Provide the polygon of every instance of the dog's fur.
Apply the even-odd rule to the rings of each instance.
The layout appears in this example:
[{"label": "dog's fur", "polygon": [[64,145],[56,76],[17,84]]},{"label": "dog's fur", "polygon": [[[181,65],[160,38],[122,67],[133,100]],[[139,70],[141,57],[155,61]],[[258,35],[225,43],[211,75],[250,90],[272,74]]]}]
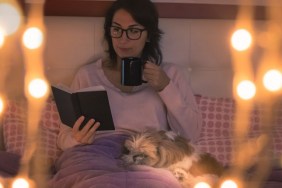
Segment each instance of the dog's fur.
[{"label": "dog's fur", "polygon": [[126,166],[133,165],[146,165],[158,168],[165,168],[172,172],[174,176],[178,179],[182,186],[186,188],[194,185],[200,181],[205,181],[210,184],[214,184],[222,173],[223,171],[223,167],[217,160],[207,153],[199,153],[194,146],[187,140],[171,131],[154,131],[150,130],[145,132],[137,133],[125,140],[123,153],[121,158]]}]

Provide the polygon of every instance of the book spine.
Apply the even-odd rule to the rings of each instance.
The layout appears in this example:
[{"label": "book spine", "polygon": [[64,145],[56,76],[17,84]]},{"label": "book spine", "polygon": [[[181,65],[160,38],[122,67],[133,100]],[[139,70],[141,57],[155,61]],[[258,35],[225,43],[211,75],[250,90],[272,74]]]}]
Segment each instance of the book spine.
[{"label": "book spine", "polygon": [[80,116],[82,116],[81,108],[79,102],[78,94],[77,93],[73,93],[71,97],[72,103],[76,114],[75,115],[77,120]]}]

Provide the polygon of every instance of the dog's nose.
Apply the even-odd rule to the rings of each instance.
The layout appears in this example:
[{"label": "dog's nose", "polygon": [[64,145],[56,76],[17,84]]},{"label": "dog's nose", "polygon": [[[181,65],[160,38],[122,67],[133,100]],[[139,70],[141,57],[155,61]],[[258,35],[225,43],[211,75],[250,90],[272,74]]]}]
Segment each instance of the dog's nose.
[{"label": "dog's nose", "polygon": [[137,161],[140,156],[139,155],[135,155],[134,157],[133,155],[133,160],[136,161]]},{"label": "dog's nose", "polygon": [[140,160],[144,159],[145,155],[143,154],[137,154],[139,155],[134,155],[133,158],[134,161],[137,162],[142,161]]}]

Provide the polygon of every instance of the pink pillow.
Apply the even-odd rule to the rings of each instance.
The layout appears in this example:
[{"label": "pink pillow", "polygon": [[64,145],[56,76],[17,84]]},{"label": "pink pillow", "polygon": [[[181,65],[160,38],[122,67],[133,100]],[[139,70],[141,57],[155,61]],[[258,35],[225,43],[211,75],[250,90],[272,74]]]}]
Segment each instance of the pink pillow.
[{"label": "pink pillow", "polygon": [[[235,115],[235,109],[236,105],[234,100],[229,98],[214,98],[208,97],[196,96],[196,100],[200,109],[202,114],[203,120],[202,128],[199,140],[196,144],[200,150],[213,154],[216,158],[225,164],[230,164],[231,155],[233,150],[233,146],[235,141],[233,137],[233,131]],[[275,121],[275,130],[273,131],[272,144],[272,149],[274,156],[282,156],[282,136],[282,100],[278,106],[274,113],[276,114]],[[249,137],[252,138],[258,137],[262,132],[260,129],[262,122],[262,115],[264,114],[264,110],[263,106],[255,105],[250,116],[250,122]]]},{"label": "pink pillow", "polygon": [[[26,134],[25,132],[26,128],[27,116],[27,105],[26,101],[21,101],[11,100],[7,102],[7,107],[5,111],[5,115],[3,119],[3,130],[5,147],[6,151],[17,154],[22,155],[24,151]],[[56,143],[57,138],[59,131],[60,120],[56,105],[54,101],[50,99],[48,99],[44,108],[39,126],[39,132],[41,135],[41,141],[39,145],[40,152],[52,163],[57,159],[61,152]]]}]

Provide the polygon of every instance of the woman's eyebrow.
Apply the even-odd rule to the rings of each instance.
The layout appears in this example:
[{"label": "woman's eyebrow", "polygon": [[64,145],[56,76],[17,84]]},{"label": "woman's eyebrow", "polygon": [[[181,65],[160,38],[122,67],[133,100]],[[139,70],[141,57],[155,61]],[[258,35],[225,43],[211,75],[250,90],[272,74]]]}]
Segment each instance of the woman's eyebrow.
[{"label": "woman's eyebrow", "polygon": [[[137,24],[132,24],[134,25],[129,25],[128,28],[137,27],[143,27],[141,25]],[[116,25],[121,27],[121,25],[120,24],[116,22],[112,22],[112,25]]]}]

